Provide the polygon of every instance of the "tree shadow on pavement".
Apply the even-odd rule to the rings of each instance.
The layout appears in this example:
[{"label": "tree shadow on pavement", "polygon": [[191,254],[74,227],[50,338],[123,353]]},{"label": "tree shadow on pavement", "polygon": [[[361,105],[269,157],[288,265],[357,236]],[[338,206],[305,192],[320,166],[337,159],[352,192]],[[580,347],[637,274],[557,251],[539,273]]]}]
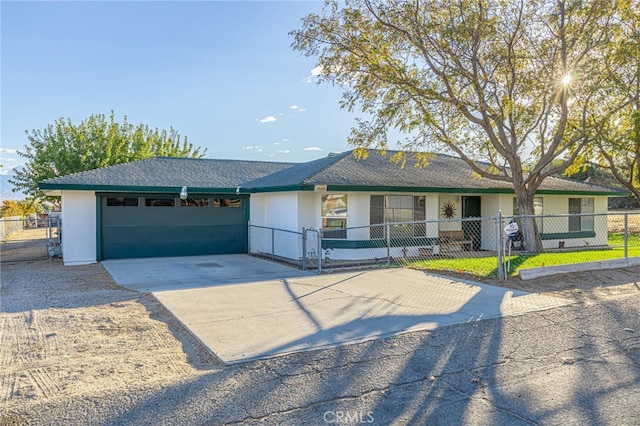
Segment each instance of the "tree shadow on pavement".
[{"label": "tree shadow on pavement", "polygon": [[[192,381],[157,391],[107,423],[170,423],[181,419],[200,424],[319,424],[342,423],[405,424],[583,424],[622,423],[637,424],[640,414],[637,395],[640,388],[638,311],[621,299],[607,304],[590,306],[576,305],[518,316],[444,327],[430,332],[413,332],[372,341],[228,366]],[[631,324],[636,327],[633,333],[629,330]]]}]

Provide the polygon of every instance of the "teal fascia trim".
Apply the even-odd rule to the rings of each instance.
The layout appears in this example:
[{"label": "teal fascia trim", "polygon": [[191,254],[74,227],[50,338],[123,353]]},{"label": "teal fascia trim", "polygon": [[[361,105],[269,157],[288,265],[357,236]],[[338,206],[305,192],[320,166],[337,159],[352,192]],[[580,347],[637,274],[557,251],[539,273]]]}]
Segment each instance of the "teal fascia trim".
[{"label": "teal fascia trim", "polygon": [[[477,194],[516,194],[512,189],[504,188],[453,188],[431,187],[388,186],[336,185],[327,185],[327,192],[381,192],[392,193],[396,192],[423,193],[454,193]],[[538,190],[536,194],[545,195],[579,195],[602,196],[628,196],[630,193],[624,192],[586,191]],[[252,188],[243,188],[252,193],[286,192],[297,191],[314,191],[315,185],[287,185],[287,186]]]},{"label": "teal fascia trim", "polygon": [[548,233],[544,233],[540,234],[541,240],[545,240],[568,239],[575,239],[594,238],[596,235],[595,231],[579,231],[575,232],[568,232]]},{"label": "teal fascia trim", "polygon": [[631,195],[630,192],[626,192],[620,191],[616,192],[596,191],[570,191],[548,190],[539,190],[534,194],[547,195],[573,195],[596,196],[624,197]]},{"label": "teal fascia trim", "polygon": [[[325,239],[324,239],[322,239],[322,249],[352,249],[375,248],[383,248],[387,247],[387,243],[386,239],[358,240]],[[390,239],[390,247],[402,247],[425,246],[433,246],[439,244],[439,237],[417,237],[419,238],[401,239]]]},{"label": "teal fascia trim", "polygon": [[253,188],[242,188],[251,193],[261,193],[282,192],[305,191],[314,191],[314,185],[288,185],[284,186],[269,187]]},{"label": "teal fascia trim", "polygon": [[[141,193],[174,193],[179,194],[181,190],[182,186],[171,187],[151,186],[124,186],[102,185],[88,185],[66,184],[50,184],[43,183],[38,186],[43,190],[85,190],[98,192],[111,193],[115,192],[126,193],[136,192]],[[236,194],[236,187],[230,188],[211,188],[189,187],[187,192],[197,194],[208,194],[212,193],[225,194]]]},{"label": "teal fascia trim", "polygon": [[[432,187],[388,186],[344,185],[330,185],[326,186],[328,192],[379,192],[447,193],[486,194],[515,194],[514,190],[507,188],[454,188]],[[98,185],[68,184],[58,184],[40,183],[38,187],[42,190],[87,190],[99,192],[113,192],[166,193],[179,193],[182,187],[128,186]],[[295,184],[289,185],[253,188],[241,187],[241,194],[302,191],[314,191],[316,185],[310,184]],[[574,195],[597,196],[629,196],[630,192],[620,191],[580,191],[558,190],[537,190],[536,195]],[[236,194],[237,188],[210,188],[188,187],[188,192],[196,194],[212,193],[227,194]]]},{"label": "teal fascia trim", "polygon": [[[107,197],[137,197],[160,196],[165,196],[168,194],[173,194],[177,199],[180,191],[164,192],[155,191],[147,192],[108,192],[100,191],[102,192],[96,192],[96,196]],[[250,194],[242,193],[237,196],[234,189],[233,193],[218,191],[214,192],[210,191],[192,191],[189,187],[188,190],[189,195],[197,195],[214,197],[220,195],[233,195],[235,198],[248,199]]]}]

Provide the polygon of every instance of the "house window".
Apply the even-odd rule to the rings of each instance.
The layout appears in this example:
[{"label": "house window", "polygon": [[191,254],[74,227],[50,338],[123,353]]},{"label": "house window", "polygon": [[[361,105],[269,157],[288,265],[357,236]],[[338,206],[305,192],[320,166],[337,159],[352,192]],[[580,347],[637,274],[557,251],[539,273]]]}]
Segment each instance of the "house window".
[{"label": "house window", "polygon": [[221,198],[217,198],[213,200],[213,207],[230,207],[237,208],[241,206],[241,200],[239,199]]},{"label": "house window", "polygon": [[173,198],[145,198],[145,206],[150,207],[171,207],[175,206],[175,199]]},{"label": "house window", "polygon": [[381,224],[380,226],[372,226],[370,232],[370,238],[385,238],[385,233],[383,224],[394,223],[390,227],[390,237],[422,237],[426,236],[426,227],[424,223],[410,223],[412,222],[425,221],[426,217],[425,211],[426,203],[425,196],[397,195],[370,195],[370,225],[376,225]]},{"label": "house window", "polygon": [[208,207],[209,205],[209,199],[207,198],[189,198],[185,200],[181,200],[181,204],[179,204],[183,207]]},{"label": "house window", "polygon": [[594,230],[594,216],[592,215],[594,212],[594,198],[568,198],[568,213],[575,216],[569,216],[569,223],[568,230],[569,232],[592,231]]},{"label": "house window", "polygon": [[[543,216],[543,197],[534,197],[533,203],[534,205],[534,215],[539,216]],[[513,212],[514,216],[519,216],[520,214],[516,198],[513,198]],[[536,218],[536,223],[539,233],[543,232],[543,218]],[[519,219],[516,219],[516,221],[521,228],[521,223],[519,223]]]},{"label": "house window", "polygon": [[343,194],[329,194],[321,196],[321,210],[323,237],[328,238],[346,238],[347,218],[347,195]]},{"label": "house window", "polygon": [[108,197],[107,200],[107,206],[111,207],[114,206],[138,206],[139,200],[138,202],[138,198],[115,197]]}]

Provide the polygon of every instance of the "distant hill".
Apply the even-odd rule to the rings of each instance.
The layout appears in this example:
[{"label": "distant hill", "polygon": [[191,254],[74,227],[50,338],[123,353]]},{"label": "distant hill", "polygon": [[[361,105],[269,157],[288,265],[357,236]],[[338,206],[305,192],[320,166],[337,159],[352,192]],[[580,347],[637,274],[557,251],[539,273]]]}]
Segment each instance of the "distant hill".
[{"label": "distant hill", "polygon": [[20,200],[26,198],[25,194],[19,192],[15,192],[11,191],[16,187],[8,181],[13,178],[15,173],[13,169],[9,173],[0,175],[0,190],[1,188],[0,197],[0,201],[5,199],[10,200]]}]

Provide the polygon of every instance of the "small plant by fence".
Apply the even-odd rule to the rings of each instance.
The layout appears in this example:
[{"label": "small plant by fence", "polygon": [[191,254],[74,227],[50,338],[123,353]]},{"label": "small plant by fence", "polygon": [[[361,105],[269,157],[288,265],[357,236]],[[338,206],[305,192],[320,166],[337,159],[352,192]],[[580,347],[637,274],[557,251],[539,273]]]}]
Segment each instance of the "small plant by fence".
[{"label": "small plant by fence", "polygon": [[[481,276],[494,276],[503,280],[514,275],[521,269],[620,259],[640,258],[640,211],[602,214],[575,214],[502,217],[500,213],[492,217],[418,221],[381,224],[328,231],[305,229],[299,232],[250,225],[250,252],[293,264],[304,269],[322,269],[364,265],[401,266],[441,271],[451,271]],[[527,247],[522,230],[527,226],[537,227],[535,247]],[[504,229],[509,222],[515,222],[519,232],[509,236]]]}]

